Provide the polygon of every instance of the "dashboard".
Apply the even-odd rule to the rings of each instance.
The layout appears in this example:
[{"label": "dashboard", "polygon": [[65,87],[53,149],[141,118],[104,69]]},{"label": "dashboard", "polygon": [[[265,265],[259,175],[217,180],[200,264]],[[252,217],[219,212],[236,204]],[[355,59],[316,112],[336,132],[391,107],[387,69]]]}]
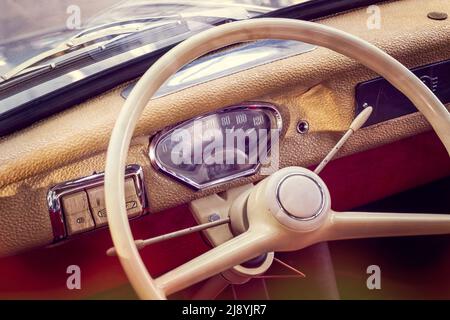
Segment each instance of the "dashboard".
[{"label": "dashboard", "polygon": [[[169,179],[188,187],[195,193],[260,174],[261,167],[271,165],[271,157],[279,157],[280,137],[283,131],[283,116],[279,110],[281,107],[273,103],[257,101],[248,101],[203,114],[193,118],[164,128],[149,138],[148,158],[155,172],[163,174]],[[93,175],[57,184],[49,190],[47,198],[54,237],[54,241],[58,242],[81,233],[92,231],[107,226],[107,218],[104,194],[104,173],[94,173]],[[378,78],[357,84],[355,88],[356,115],[363,110],[364,106],[373,106],[375,116],[368,121],[369,127],[395,120],[412,113],[413,106],[402,93],[397,90],[384,79]],[[147,196],[144,169],[137,164],[127,166],[125,177],[125,188],[127,212],[130,219],[138,218],[149,213],[149,202]],[[450,65],[449,60],[417,68],[413,71],[422,79],[444,104],[449,102],[449,87],[447,72]],[[296,128],[298,136],[308,136],[310,118],[297,121]]]}]

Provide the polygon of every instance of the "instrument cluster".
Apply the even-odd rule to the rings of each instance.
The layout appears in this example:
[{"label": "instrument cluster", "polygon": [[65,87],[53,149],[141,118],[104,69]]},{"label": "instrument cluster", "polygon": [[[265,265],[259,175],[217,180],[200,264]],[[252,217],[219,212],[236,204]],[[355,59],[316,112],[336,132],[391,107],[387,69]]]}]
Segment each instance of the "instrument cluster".
[{"label": "instrument cluster", "polygon": [[244,176],[255,174],[260,166],[270,157],[270,150],[274,143],[278,143],[278,139],[282,126],[281,117],[275,106],[267,103],[257,102],[250,102],[230,107],[189,120],[161,132],[154,137],[151,142],[149,155],[153,166],[171,177],[199,190]]}]

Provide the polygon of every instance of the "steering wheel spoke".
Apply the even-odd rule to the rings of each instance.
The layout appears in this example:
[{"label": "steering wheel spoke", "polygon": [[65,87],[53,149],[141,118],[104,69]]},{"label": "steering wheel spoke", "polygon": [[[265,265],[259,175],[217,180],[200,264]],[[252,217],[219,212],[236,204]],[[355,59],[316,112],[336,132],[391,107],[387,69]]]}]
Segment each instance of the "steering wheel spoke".
[{"label": "steering wheel spoke", "polygon": [[174,293],[201,281],[209,278],[266,252],[267,248],[274,239],[274,233],[268,230],[250,230],[216,247],[186,263],[178,267],[155,279],[156,286],[160,288],[167,295]]},{"label": "steering wheel spoke", "polygon": [[442,214],[426,214],[404,213],[357,212],[332,212],[329,218],[329,221],[326,227],[327,240],[353,239],[360,238],[386,237],[427,235],[450,234],[450,215]]}]

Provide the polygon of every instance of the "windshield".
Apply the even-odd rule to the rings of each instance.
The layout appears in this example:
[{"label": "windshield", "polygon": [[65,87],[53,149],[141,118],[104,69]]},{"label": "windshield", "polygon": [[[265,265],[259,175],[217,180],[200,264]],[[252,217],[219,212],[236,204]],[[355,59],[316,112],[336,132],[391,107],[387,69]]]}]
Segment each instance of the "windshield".
[{"label": "windshield", "polygon": [[[192,16],[196,14],[219,16],[238,20],[256,16],[284,7],[306,1],[304,0],[216,0],[212,1],[198,0],[181,1],[135,0],[40,0],[38,6],[34,0],[2,0],[2,9],[0,13],[0,75],[7,73],[25,61],[58,46],[66,40],[82,33],[86,30],[93,30],[97,27],[121,21],[154,17],[171,17],[182,14],[188,14]],[[242,15],[243,9],[246,15]]]},{"label": "windshield", "polygon": [[[249,19],[272,18],[288,18],[309,21],[383,1],[377,0],[140,0],[1,0],[0,21],[0,137],[18,130],[127,82],[131,84],[120,93],[125,100],[134,82],[158,59],[176,45],[205,30],[227,23]],[[282,59],[314,50],[314,46],[298,42],[271,39],[253,42],[230,47],[194,61],[176,74],[156,96],[161,96],[230,74]]]}]

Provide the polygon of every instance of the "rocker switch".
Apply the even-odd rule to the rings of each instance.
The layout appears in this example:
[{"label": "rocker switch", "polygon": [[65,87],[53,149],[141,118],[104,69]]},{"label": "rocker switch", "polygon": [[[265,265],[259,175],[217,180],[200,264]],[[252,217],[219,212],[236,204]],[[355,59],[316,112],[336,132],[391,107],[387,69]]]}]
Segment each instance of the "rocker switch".
[{"label": "rocker switch", "polygon": [[66,222],[66,226],[68,235],[72,235],[80,233],[94,229],[95,225],[89,207],[88,198],[86,192],[82,191],[76,193],[67,195],[62,198],[62,205],[65,216]]},{"label": "rocker switch", "polygon": [[[96,226],[99,227],[107,225],[107,216],[105,200],[105,193],[104,186],[102,185],[97,187],[88,189],[87,190],[89,201],[92,211]],[[133,178],[129,178],[125,180],[125,192],[127,213],[129,218],[133,218],[142,214],[143,208],[140,200],[138,196]]]}]

